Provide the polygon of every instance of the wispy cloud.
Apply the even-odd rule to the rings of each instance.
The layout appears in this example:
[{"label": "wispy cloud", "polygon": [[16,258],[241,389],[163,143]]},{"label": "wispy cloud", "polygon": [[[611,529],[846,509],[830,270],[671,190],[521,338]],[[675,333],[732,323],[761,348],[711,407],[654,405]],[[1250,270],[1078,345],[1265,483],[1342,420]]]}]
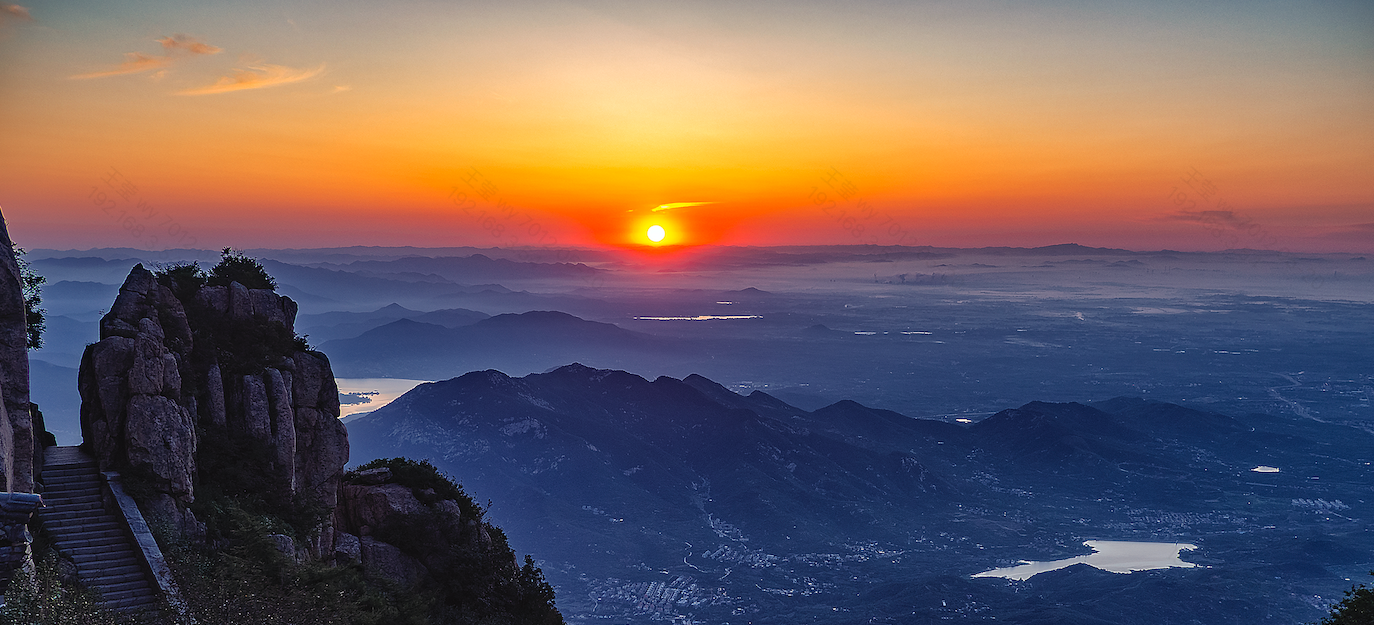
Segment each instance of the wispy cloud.
[{"label": "wispy cloud", "polygon": [[166,67],[171,63],[172,59],[166,56],[158,56],[139,53],[125,53],[126,60],[115,68],[70,76],[74,79],[86,79],[140,73]]},{"label": "wispy cloud", "polygon": [[717,202],[681,202],[677,203],[671,203],[663,204],[650,210],[653,212],[658,212],[694,206],[713,204]]},{"label": "wispy cloud", "polygon": [[213,85],[181,91],[177,95],[209,95],[244,90],[265,88],[303,81],[321,74],[326,67],[322,64],[318,68],[301,70],[279,65],[265,64],[255,64],[243,69],[234,69],[231,75],[221,77]]},{"label": "wispy cloud", "polygon": [[139,73],[154,70],[163,70],[154,75],[159,78],[165,75],[165,69],[179,56],[194,56],[219,54],[223,49],[205,43],[195,38],[180,34],[155,40],[168,52],[164,55],[150,55],[137,52],[125,53],[126,60],[118,66],[113,68],[75,75],[69,77],[75,79],[86,79]]},{"label": "wispy cloud", "polygon": [[8,21],[31,21],[33,19],[28,9],[16,4],[0,4],[0,23]]},{"label": "wispy cloud", "polygon": [[207,44],[196,39],[182,34],[175,34],[171,36],[156,40],[166,49],[173,52],[180,51],[184,51],[194,55],[212,55],[222,52],[222,48]]}]

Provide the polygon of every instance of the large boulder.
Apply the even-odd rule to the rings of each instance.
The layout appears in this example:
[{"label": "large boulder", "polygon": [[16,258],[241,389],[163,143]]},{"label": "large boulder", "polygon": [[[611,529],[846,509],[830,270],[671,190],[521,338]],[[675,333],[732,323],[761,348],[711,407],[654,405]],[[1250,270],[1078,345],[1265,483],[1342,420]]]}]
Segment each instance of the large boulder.
[{"label": "large boulder", "polygon": [[388,543],[365,536],[360,539],[360,555],[361,563],[366,570],[381,577],[386,578],[406,586],[413,585],[422,579],[428,572],[425,566],[417,559],[405,553],[399,548]]}]

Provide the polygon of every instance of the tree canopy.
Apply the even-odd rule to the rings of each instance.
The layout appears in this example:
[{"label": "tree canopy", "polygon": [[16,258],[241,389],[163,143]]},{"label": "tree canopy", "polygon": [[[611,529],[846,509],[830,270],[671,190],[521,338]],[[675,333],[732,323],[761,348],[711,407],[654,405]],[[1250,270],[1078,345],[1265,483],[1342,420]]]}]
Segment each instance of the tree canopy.
[{"label": "tree canopy", "polygon": [[[1340,602],[1332,606],[1331,614],[1322,619],[1317,625],[1367,625],[1374,624],[1374,590],[1362,584],[1358,584],[1345,592],[1345,598]],[[1374,575],[1374,571],[1369,574]]]}]

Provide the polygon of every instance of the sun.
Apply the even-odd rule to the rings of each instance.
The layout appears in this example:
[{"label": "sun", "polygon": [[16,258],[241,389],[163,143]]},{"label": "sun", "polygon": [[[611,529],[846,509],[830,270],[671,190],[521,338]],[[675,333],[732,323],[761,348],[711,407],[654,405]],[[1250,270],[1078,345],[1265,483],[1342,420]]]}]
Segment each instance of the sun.
[{"label": "sun", "polygon": [[655,243],[661,242],[666,237],[666,230],[660,225],[655,224],[649,227],[646,234],[649,240]]}]

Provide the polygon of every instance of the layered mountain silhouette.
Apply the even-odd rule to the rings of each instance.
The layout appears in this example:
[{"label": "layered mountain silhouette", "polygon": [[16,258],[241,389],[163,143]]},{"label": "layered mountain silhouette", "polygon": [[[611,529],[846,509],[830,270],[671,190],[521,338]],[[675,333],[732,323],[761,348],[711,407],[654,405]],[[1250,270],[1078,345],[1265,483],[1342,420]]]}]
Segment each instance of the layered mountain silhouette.
[{"label": "layered mountain silhouette", "polygon": [[462,308],[438,310],[426,312],[409,309],[396,303],[393,303],[370,312],[331,312],[298,316],[297,329],[303,334],[308,335],[313,342],[320,343],[336,339],[356,337],[367,331],[398,320],[407,319],[448,327],[457,327],[477,322],[490,316],[481,312]]},{"label": "layered mountain silhouette", "polygon": [[344,377],[378,377],[382,375],[426,379],[449,377],[469,371],[489,368],[510,371],[544,371],[573,359],[609,366],[628,366],[643,361],[691,351],[691,347],[681,342],[623,329],[613,324],[589,321],[562,312],[542,311],[499,315],[456,327],[426,321],[441,321],[445,318],[438,312],[397,320],[367,331],[356,337],[325,342],[320,348],[329,354],[339,374]]},{"label": "layered mountain silhouette", "polygon": [[[1092,404],[1031,402],[966,425],[919,419],[845,400],[809,412],[758,390],[744,396],[702,376],[645,378],[626,372],[574,364],[516,379],[491,369],[419,386],[389,405],[348,424],[355,462],[401,455],[429,459],[480,498],[493,498],[492,512],[517,545],[554,564],[546,566],[562,597],[606,596],[606,585],[636,575],[678,574],[737,598],[729,606],[754,605],[764,613],[781,592],[806,592],[799,582],[809,576],[824,587],[853,588],[848,597],[874,599],[869,583],[903,581],[893,596],[907,596],[911,584],[983,593],[1032,620],[1060,618],[1013,592],[964,579],[974,573],[1038,554],[1046,560],[1082,554],[1071,536],[1128,539],[1157,523],[1222,532],[1269,523],[1247,499],[1227,494],[1260,490],[1267,496],[1321,497],[1309,474],[1323,473],[1322,488],[1340,489],[1369,478],[1370,470],[1341,460],[1313,467],[1314,458],[1362,457],[1374,440],[1363,430],[1256,415],[1238,418],[1156,401],[1122,397]],[[1073,569],[1035,577],[1059,602],[1079,600],[1076,579],[1092,578],[1094,588],[1129,588],[1125,576]],[[1265,552],[1266,561],[1298,563],[1318,542],[1291,538]],[[480,326],[522,328],[527,320],[511,314],[455,329],[427,328],[432,338]],[[1084,605],[1063,623],[1111,622],[1108,606]],[[560,318],[559,322],[628,342],[634,333]],[[886,545],[907,555],[872,561],[854,545]],[[377,340],[399,340],[414,330],[415,321],[376,329]],[[1266,592],[1242,576],[1218,581],[1230,593]],[[571,614],[605,608],[561,599]],[[789,622],[806,611],[771,619],[754,616],[755,622]],[[1261,464],[1289,466],[1280,473],[1254,473]],[[1272,514],[1288,519],[1287,498]],[[623,614],[649,609],[626,604]]]}]

